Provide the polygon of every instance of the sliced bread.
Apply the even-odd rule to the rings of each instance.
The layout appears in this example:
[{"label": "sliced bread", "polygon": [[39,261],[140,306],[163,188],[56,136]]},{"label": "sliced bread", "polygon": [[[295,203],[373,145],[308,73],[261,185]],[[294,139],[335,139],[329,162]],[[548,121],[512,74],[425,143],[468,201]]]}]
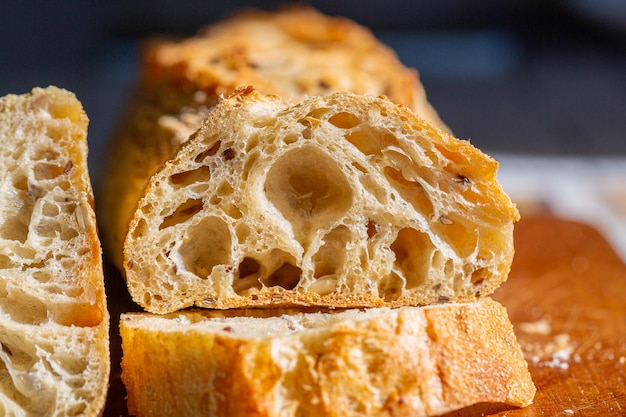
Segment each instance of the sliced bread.
[{"label": "sliced bread", "polygon": [[256,416],[273,417],[378,416],[413,417],[438,415],[478,403],[502,403],[522,407],[532,403],[535,388],[504,307],[489,298],[473,303],[423,307],[383,308],[327,312],[302,312],[275,310],[220,311],[206,310],[161,316],[144,313],[123,314],[120,324],[123,351],[122,378],[127,388],[129,413],[140,417],[195,416],[251,417]]},{"label": "sliced bread", "polygon": [[167,313],[191,306],[219,308],[308,305],[337,307],[423,305],[441,302],[469,302],[493,292],[507,277],[513,255],[513,225],[520,215],[496,179],[497,162],[466,142],[449,135],[416,116],[413,112],[384,98],[347,93],[308,98],[293,106],[252,88],[243,88],[218,104],[197,133],[150,180],[134,214],[125,243],[125,272],[132,299],[152,313]]},{"label": "sliced bread", "polygon": [[105,405],[110,367],[109,350],[109,317],[106,306],[101,252],[93,207],[93,196],[87,166],[87,134],[88,118],[74,94],[55,87],[35,88],[30,94],[6,96],[0,99],[0,414],[10,416],[99,416]]}]

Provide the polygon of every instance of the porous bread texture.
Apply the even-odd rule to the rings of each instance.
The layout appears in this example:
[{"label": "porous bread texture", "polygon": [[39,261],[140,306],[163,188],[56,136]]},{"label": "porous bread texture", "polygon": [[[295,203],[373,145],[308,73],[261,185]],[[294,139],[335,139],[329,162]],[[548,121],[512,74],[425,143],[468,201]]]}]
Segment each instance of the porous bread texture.
[{"label": "porous bread texture", "polygon": [[284,99],[296,102],[307,96],[323,95],[342,90],[366,94],[385,95],[392,101],[409,106],[419,115],[444,130],[444,124],[428,101],[416,70],[405,67],[393,51],[381,42],[366,28],[344,18],[327,16],[309,8],[295,7],[275,12],[247,11],[216,23],[190,38],[179,40],[152,40],[145,48],[139,85],[121,128],[114,139],[101,195],[99,217],[106,255],[122,270],[123,243],[130,219],[147,181],[160,165],[172,157],[179,145],[198,129],[202,120],[216,103],[220,94],[229,95],[238,87],[252,85],[266,93],[281,95]]},{"label": "porous bread texture", "polygon": [[219,309],[258,306],[311,305],[335,307],[423,305],[441,302],[468,302],[492,293],[507,277],[513,255],[513,224],[519,217],[518,212],[496,179],[497,162],[464,141],[456,139],[415,116],[410,110],[382,98],[346,93],[309,98],[291,107],[278,98],[247,87],[219,103],[198,132],[150,180],[132,220],[125,244],[125,265],[128,288],[134,300],[150,312],[167,313],[194,305]]},{"label": "porous bread texture", "polygon": [[488,297],[478,302],[424,307],[378,308],[361,311],[354,310],[319,313],[262,310],[181,312],[165,316],[138,313],[122,315],[120,323],[123,350],[122,379],[127,388],[129,413],[141,417],[193,416],[338,417],[377,416],[412,417],[439,415],[478,403],[504,403],[523,408],[532,402],[536,390],[504,307]]},{"label": "porous bread texture", "polygon": [[8,95],[0,99],[0,396],[0,414],[8,416],[96,416],[102,413],[106,397],[110,367],[109,350],[109,317],[106,306],[100,244],[97,234],[92,192],[87,166],[87,134],[88,118],[74,94],[55,87],[33,89],[31,93],[22,95]]}]

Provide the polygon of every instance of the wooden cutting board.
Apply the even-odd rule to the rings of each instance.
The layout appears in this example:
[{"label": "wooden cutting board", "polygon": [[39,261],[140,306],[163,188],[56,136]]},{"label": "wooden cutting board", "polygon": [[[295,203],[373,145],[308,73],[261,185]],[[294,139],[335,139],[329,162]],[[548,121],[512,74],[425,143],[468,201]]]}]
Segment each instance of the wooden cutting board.
[{"label": "wooden cutting board", "polygon": [[[626,266],[602,236],[589,226],[543,215],[524,219],[516,225],[515,236],[516,254],[509,279],[493,297],[506,306],[529,365],[532,376],[538,390],[533,405],[522,409],[512,408],[497,404],[483,404],[446,414],[446,417],[511,416],[626,416]],[[130,301],[122,279],[109,267],[109,298],[111,302],[112,330],[112,364],[111,387],[104,417],[126,416],[125,391],[120,379],[121,348],[117,324],[119,313],[138,309]]]}]

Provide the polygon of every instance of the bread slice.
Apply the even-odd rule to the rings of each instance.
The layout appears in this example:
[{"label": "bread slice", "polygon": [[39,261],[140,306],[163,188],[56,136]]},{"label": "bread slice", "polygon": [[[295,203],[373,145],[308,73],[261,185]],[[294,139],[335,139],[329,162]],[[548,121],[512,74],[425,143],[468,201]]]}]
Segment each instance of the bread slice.
[{"label": "bread slice", "polygon": [[491,293],[507,278],[513,254],[513,225],[519,214],[496,180],[497,162],[464,141],[458,140],[418,118],[409,109],[382,98],[346,93],[306,99],[291,107],[276,96],[265,95],[249,87],[220,102],[198,132],[150,180],[132,220],[125,244],[125,267],[128,287],[134,300],[150,312],[167,313],[194,305],[219,309],[258,306],[311,305],[334,307],[422,305],[440,302],[468,302]]},{"label": "bread slice", "polygon": [[110,368],[109,349],[109,317],[106,306],[101,253],[93,207],[93,197],[87,166],[87,117],[74,94],[54,87],[36,88],[29,94],[4,96],[0,101],[0,414],[9,416],[96,416],[101,414],[105,403]]},{"label": "bread slice", "polygon": [[391,100],[409,107],[422,117],[441,128],[445,126],[429,102],[416,71],[403,65],[393,51],[382,43],[367,29],[345,18],[326,16],[310,8],[290,8],[277,12],[247,11],[214,24],[191,38],[180,40],[153,40],[145,49],[139,87],[123,126],[114,139],[100,202],[99,217],[106,253],[115,265],[122,269],[122,247],[130,219],[147,180],[199,126],[221,94],[230,95],[236,87],[252,85],[261,90],[296,102],[308,95],[323,95],[342,90],[375,95],[384,94]]},{"label": "bread slice", "polygon": [[412,417],[437,415],[482,402],[493,402],[522,407],[532,402],[536,390],[504,307],[487,297],[477,302],[442,306],[390,308],[310,313],[264,310],[181,312],[165,316],[137,313],[122,315],[120,325],[123,352],[122,379],[127,389],[129,413],[141,417],[160,416],[261,416],[270,417],[377,416]]}]

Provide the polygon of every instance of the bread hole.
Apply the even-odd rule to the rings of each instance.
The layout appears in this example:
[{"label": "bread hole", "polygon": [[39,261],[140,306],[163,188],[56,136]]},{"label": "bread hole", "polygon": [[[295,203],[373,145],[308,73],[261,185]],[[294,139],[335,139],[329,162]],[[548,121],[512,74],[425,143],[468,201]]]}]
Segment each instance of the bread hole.
[{"label": "bread hole", "polygon": [[306,139],[310,139],[312,136],[312,131],[323,123],[319,118],[317,118],[310,115],[297,121],[305,127],[301,132],[301,136]]},{"label": "bread hole", "polygon": [[240,219],[243,217],[243,213],[241,211],[236,205],[229,203],[222,206],[223,210],[226,215],[233,219]]},{"label": "bread hole", "polygon": [[170,183],[175,186],[179,187],[183,187],[192,184],[199,183],[197,182],[204,183],[209,182],[211,178],[211,174],[209,166],[202,166],[195,169],[174,174],[170,176]]},{"label": "bread hole", "polygon": [[480,268],[476,270],[471,274],[470,280],[472,284],[477,286],[483,283],[488,276],[489,272],[488,268]]},{"label": "bread hole", "polygon": [[222,181],[219,186],[217,190],[217,193],[222,196],[226,196],[231,195],[234,191],[234,190],[231,184],[227,181]]},{"label": "bread hole", "polygon": [[209,148],[195,156],[194,160],[197,163],[204,161],[207,157],[216,155],[221,145],[221,141],[217,140],[216,142],[212,144]]},{"label": "bread hole", "polygon": [[362,173],[365,174],[369,173],[368,172],[362,165],[356,162],[352,162],[352,166]]},{"label": "bread hole", "polygon": [[243,244],[247,240],[251,233],[249,226],[244,223],[238,223],[235,230],[235,233],[237,237],[237,240],[239,244]]},{"label": "bread hole", "polygon": [[[22,242],[23,243],[27,240],[33,209],[33,203],[32,199],[28,197],[26,192],[20,191],[10,206],[15,209],[6,218],[0,227],[0,235],[3,239]],[[8,206],[9,202],[5,200],[5,204]]]},{"label": "bread hole", "polygon": [[136,225],[130,232],[133,239],[138,239],[142,237],[145,233],[147,228],[147,224],[143,218],[142,218],[140,219],[139,219]]},{"label": "bread hole", "polygon": [[0,341],[0,345],[2,360],[0,363],[13,369],[30,369],[36,361],[36,354],[34,351],[34,346],[26,341],[11,337],[11,341],[4,336]]},{"label": "bread hole", "polygon": [[31,273],[31,274],[34,279],[41,283],[46,283],[51,281],[52,277],[51,273],[47,271],[43,270],[36,270]]},{"label": "bread hole", "polygon": [[77,302],[70,304],[60,303],[48,305],[48,314],[55,322],[64,326],[68,326],[91,327],[96,326],[102,322],[103,314],[102,310],[95,304],[86,301],[82,302]]},{"label": "bread hole", "polygon": [[384,145],[379,136],[373,134],[368,131],[361,129],[355,130],[349,133],[344,136],[346,140],[352,144],[362,153],[366,155],[375,155],[380,154],[380,151]]},{"label": "bread hole", "polygon": [[406,281],[406,289],[414,289],[424,283],[428,276],[431,265],[432,252],[436,249],[427,234],[412,228],[406,228],[400,230],[395,240],[391,245],[391,249],[395,254],[395,265],[403,274]]},{"label": "bread hole", "polygon": [[14,289],[8,290],[4,287],[0,292],[0,310],[11,318],[12,321],[23,324],[37,325],[48,321],[48,310],[46,304],[34,296],[18,289]]},{"label": "bread hole", "polygon": [[391,272],[391,273],[384,277],[379,281],[378,288],[378,295],[386,302],[392,302],[398,299],[401,295],[405,285],[404,280],[395,273]]},{"label": "bread hole", "polygon": [[380,226],[373,221],[369,220],[366,226],[367,234],[368,238],[372,238],[373,237],[378,233]]},{"label": "bread hole", "polygon": [[431,218],[434,212],[434,208],[429,196],[423,186],[418,181],[408,181],[400,171],[394,168],[389,167],[385,167],[383,171],[391,186],[399,193],[402,198],[408,202],[421,214],[426,218]]},{"label": "bread hole", "polygon": [[305,117],[305,119],[308,118],[316,119],[320,120],[324,119],[326,114],[330,112],[333,109],[329,108],[321,107],[320,108],[316,108],[311,110]]},{"label": "bread hole", "polygon": [[249,173],[256,164],[256,161],[257,163],[259,157],[258,153],[249,153],[248,155],[247,153],[247,157],[245,160],[243,169],[241,175],[241,179],[243,182],[247,181]]},{"label": "bread hole", "polygon": [[350,129],[360,124],[361,120],[355,115],[351,113],[345,112],[340,112],[335,114],[328,119],[328,122],[337,127],[343,129]]},{"label": "bread hole", "polygon": [[46,127],[46,135],[54,141],[59,141],[67,132],[67,128],[61,124],[59,123],[48,123]]},{"label": "bread hole", "polygon": [[332,230],[323,237],[324,243],[312,258],[314,265],[314,277],[319,278],[325,276],[331,276],[337,274],[342,268],[345,263],[346,251],[346,245],[350,238],[351,232],[347,227],[342,226]]},{"label": "bread hole", "polygon": [[178,252],[183,260],[186,269],[190,272],[201,278],[205,278],[209,276],[213,268],[217,265],[230,264],[231,260],[231,237],[230,230],[225,222],[219,218],[215,217],[205,217],[199,222],[189,227]]},{"label": "bread hole", "polygon": [[56,178],[61,175],[65,174],[65,165],[60,165],[48,163],[38,163],[34,168],[34,175],[36,180],[40,181],[44,180],[48,180]]},{"label": "bread hole", "polygon": [[82,112],[78,106],[71,105],[60,102],[56,100],[48,100],[46,105],[47,111],[53,118],[58,119],[62,119],[67,118],[73,122],[78,122],[81,118]]},{"label": "bread hole", "polygon": [[202,210],[204,202],[200,199],[189,199],[180,205],[171,215],[164,217],[163,222],[159,225],[159,230],[179,224],[185,222]]},{"label": "bread hole", "polygon": [[286,144],[291,144],[296,142],[299,140],[299,136],[294,134],[288,134],[283,138],[283,142]]},{"label": "bread hole", "polygon": [[6,269],[11,268],[15,266],[14,262],[7,256],[2,254],[0,254],[0,269]]},{"label": "bread hole", "polygon": [[233,288],[236,293],[240,295],[243,295],[245,291],[252,289],[261,289],[262,285],[259,279],[260,277],[260,271],[261,267],[258,261],[250,257],[245,257],[240,263],[237,269],[233,283]]},{"label": "bread hole", "polygon": [[441,216],[431,222],[431,229],[445,242],[453,248],[459,257],[466,257],[472,254],[478,242],[478,237],[477,232],[473,226],[466,227],[464,218],[454,213],[449,213]]},{"label": "bread hole", "polygon": [[290,290],[294,289],[300,281],[302,270],[298,267],[290,263],[285,262],[281,266],[266,277],[262,278],[262,283],[267,287],[272,287],[279,286],[285,289]]},{"label": "bread hole", "polygon": [[67,242],[77,237],[79,233],[73,228],[69,227],[69,225],[65,223],[58,222],[52,219],[41,221],[34,229],[36,235],[40,237],[47,238],[58,238],[63,241]]},{"label": "bread hole", "polygon": [[25,175],[17,172],[13,174],[11,178],[13,187],[18,190],[24,191],[28,191],[28,177]]},{"label": "bread hole", "polygon": [[267,176],[264,188],[268,199],[282,214],[291,223],[297,238],[305,247],[310,237],[309,233],[322,225],[328,224],[345,213],[352,205],[353,191],[343,173],[332,159],[320,150],[313,147],[304,147],[292,150],[281,157],[273,166]]},{"label": "bread hole", "polygon": [[47,217],[55,217],[59,215],[60,213],[59,207],[57,205],[53,204],[47,201],[43,204],[42,209],[42,214]]}]

